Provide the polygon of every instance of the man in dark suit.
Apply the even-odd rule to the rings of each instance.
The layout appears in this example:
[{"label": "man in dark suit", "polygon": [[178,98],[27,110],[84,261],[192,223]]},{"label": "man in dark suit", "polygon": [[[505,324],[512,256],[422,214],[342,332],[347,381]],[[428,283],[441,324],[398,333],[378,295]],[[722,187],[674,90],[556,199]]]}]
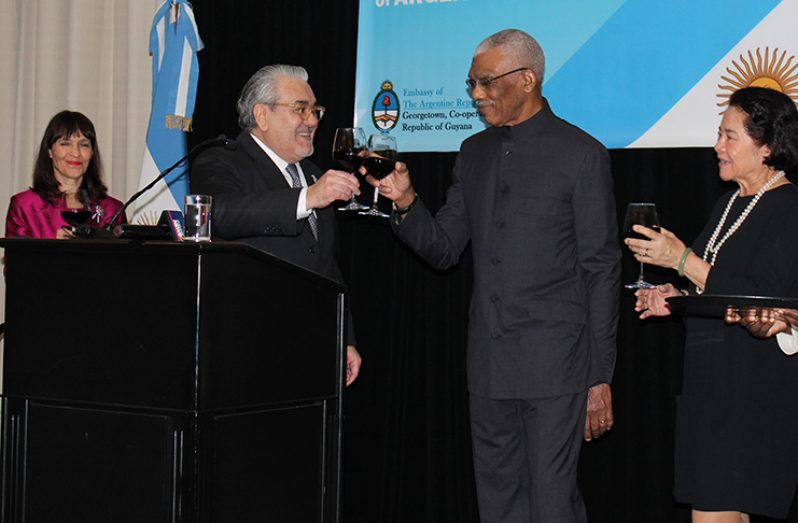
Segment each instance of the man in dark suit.
[{"label": "man in dark suit", "polygon": [[[270,65],[260,69],[246,83],[237,104],[240,126],[243,130],[236,139],[237,147],[209,149],[197,158],[191,169],[191,192],[213,195],[213,233],[220,238],[243,242],[332,279],[343,281],[336,261],[337,233],[334,212],[330,206],[334,201],[349,199],[352,194],[359,194],[359,181],[350,173],[334,170],[323,172],[307,159],[313,152],[313,137],[325,109],[318,105],[304,68],[285,65]],[[359,372],[361,358],[353,344],[347,343],[347,386],[355,380]]]},{"label": "man in dark suit", "polygon": [[368,179],[393,201],[392,226],[399,237],[433,266],[441,270],[457,263],[467,243],[472,243],[474,275],[468,334],[468,380],[475,476],[482,523],[569,523],[586,521],[585,508],[577,488],[576,473],[582,438],[588,441],[605,433],[613,424],[610,385],[615,362],[620,252],[608,151],[583,131],[556,117],[541,93],[545,56],[534,38],[518,30],[504,30],[484,40],[475,51],[467,82],[476,107],[490,127],[463,142],[445,204],[434,218],[413,189],[406,165],[398,161],[393,173],[382,180]]}]

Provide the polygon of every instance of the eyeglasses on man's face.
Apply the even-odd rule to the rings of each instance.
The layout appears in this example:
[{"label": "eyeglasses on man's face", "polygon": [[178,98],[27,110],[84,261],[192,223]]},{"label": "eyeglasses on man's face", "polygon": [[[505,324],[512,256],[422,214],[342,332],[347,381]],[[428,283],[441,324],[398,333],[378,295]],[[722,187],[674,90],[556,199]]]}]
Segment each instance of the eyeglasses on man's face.
[{"label": "eyeglasses on man's face", "polygon": [[484,78],[474,79],[469,78],[464,81],[470,90],[475,89],[477,85],[483,89],[487,89],[491,87],[496,81],[502,78],[515,73],[526,70],[531,70],[527,67],[522,67],[501,74],[493,77],[488,77]]},{"label": "eyeglasses on man's face", "polygon": [[292,102],[288,103],[276,102],[268,105],[277,106],[283,106],[288,107],[296,114],[300,115],[304,119],[308,119],[312,114],[317,120],[321,120],[326,110],[326,108],[320,105],[311,105],[306,102]]}]

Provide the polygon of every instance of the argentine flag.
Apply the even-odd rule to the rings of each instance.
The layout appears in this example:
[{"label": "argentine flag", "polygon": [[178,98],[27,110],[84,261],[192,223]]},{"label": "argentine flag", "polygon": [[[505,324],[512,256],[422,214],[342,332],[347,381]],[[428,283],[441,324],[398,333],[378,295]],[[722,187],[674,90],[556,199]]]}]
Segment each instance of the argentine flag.
[{"label": "argentine flag", "polygon": [[[203,48],[196,24],[191,4],[185,0],[165,0],[156,11],[151,28],[149,51],[152,57],[152,104],[146,139],[146,145],[139,185],[140,189],[147,185],[163,170],[170,166],[187,153],[186,132],[191,130],[199,68],[196,53]],[[180,166],[137,200],[132,222],[153,223],[163,210],[182,210],[183,199],[188,189],[187,166]]]}]

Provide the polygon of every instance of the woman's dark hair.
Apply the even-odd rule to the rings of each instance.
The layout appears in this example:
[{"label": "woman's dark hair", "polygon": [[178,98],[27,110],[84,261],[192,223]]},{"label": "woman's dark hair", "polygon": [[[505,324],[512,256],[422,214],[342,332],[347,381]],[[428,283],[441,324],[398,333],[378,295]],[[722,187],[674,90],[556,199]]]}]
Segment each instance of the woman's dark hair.
[{"label": "woman's dark hair", "polygon": [[798,111],[793,101],[786,95],[773,89],[758,87],[747,87],[734,92],[730,98],[730,107],[736,107],[746,113],[745,128],[749,136],[759,145],[767,145],[772,153],[764,160],[765,165],[788,172],[792,171],[798,164]]},{"label": "woman's dark hair", "polygon": [[68,138],[79,133],[90,141],[93,154],[81,183],[81,190],[85,190],[88,195],[89,200],[95,202],[107,196],[107,188],[103,183],[101,178],[102,170],[100,154],[97,144],[95,129],[92,122],[82,113],[70,111],[62,111],[53,116],[46,128],[40,144],[38,155],[34,166],[32,190],[45,200],[54,204],[61,196],[58,183],[54,175],[54,167],[49,152],[54,143],[63,138]]}]

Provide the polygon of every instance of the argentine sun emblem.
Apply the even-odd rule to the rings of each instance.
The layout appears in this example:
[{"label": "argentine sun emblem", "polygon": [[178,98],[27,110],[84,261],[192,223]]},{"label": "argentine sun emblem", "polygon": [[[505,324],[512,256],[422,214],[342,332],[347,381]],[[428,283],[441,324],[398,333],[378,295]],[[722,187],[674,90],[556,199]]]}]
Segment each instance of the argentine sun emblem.
[{"label": "argentine sun emblem", "polygon": [[373,103],[372,112],[372,120],[374,124],[381,132],[386,133],[390,131],[396,124],[399,118],[400,104],[398,97],[393,90],[393,86],[391,82],[386,80],[381,84],[381,90],[376,96]]},{"label": "argentine sun emblem", "polygon": [[763,55],[758,47],[756,51],[756,58],[750,49],[746,57],[739,55],[739,64],[733,60],[732,67],[725,68],[728,75],[721,77],[725,84],[717,85],[722,92],[716,95],[722,100],[717,105],[721,107],[728,105],[730,96],[737,90],[746,87],[764,87],[776,90],[790,97],[794,102],[798,103],[798,63],[793,63],[795,56],[791,55],[785,60],[787,52],[782,50],[780,57],[778,48],[774,49],[772,54],[767,46]]}]

